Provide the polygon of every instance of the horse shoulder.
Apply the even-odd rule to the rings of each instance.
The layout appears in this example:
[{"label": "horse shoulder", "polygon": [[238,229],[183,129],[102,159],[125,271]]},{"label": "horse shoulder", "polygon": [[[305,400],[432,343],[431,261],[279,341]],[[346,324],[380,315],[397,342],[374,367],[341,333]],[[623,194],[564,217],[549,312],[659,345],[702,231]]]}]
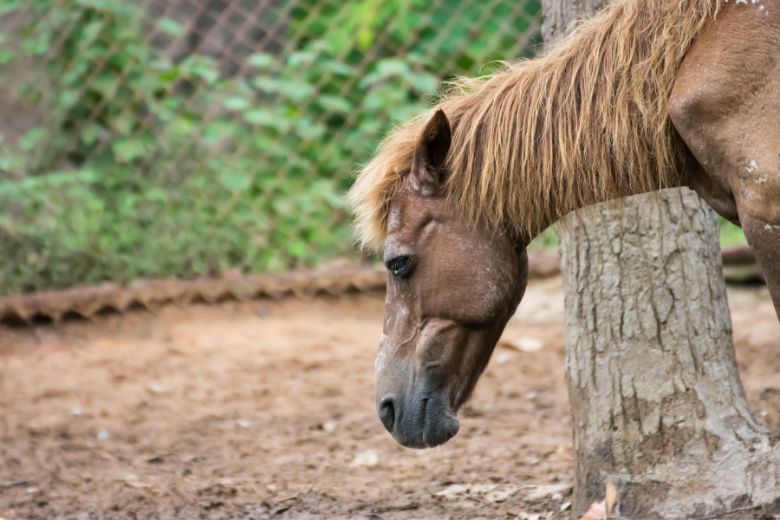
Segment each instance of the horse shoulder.
[{"label": "horse shoulder", "polygon": [[671,120],[703,171],[694,181],[707,187],[707,198],[729,198],[748,212],[762,211],[761,219],[780,223],[780,126],[777,122],[780,118],[780,0],[727,2],[716,18],[708,23],[699,34],[681,65],[669,103]]}]

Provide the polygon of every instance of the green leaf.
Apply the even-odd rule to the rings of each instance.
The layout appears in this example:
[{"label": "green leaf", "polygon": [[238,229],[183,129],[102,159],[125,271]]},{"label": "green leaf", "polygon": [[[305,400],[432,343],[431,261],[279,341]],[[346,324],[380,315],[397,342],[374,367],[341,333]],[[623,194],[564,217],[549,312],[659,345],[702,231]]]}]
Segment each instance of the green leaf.
[{"label": "green leaf", "polygon": [[298,67],[304,65],[312,65],[316,61],[317,57],[316,53],[307,51],[298,51],[290,54],[288,58],[288,65],[291,67]]},{"label": "green leaf", "polygon": [[207,124],[203,130],[203,137],[205,142],[210,143],[220,142],[223,139],[233,137],[236,133],[236,125],[233,121],[220,120],[216,120]]},{"label": "green leaf", "polygon": [[322,125],[308,118],[300,118],[295,123],[296,134],[303,139],[314,142],[322,140],[326,133],[326,128]]},{"label": "green leaf", "polygon": [[244,172],[235,170],[227,170],[220,175],[220,181],[229,190],[234,192],[245,191],[252,185],[252,179],[250,175]]},{"label": "green leaf", "polygon": [[261,90],[270,94],[279,94],[284,96],[296,103],[300,103],[313,95],[316,89],[315,86],[308,83],[281,78],[262,77],[253,80],[253,84]]},{"label": "green leaf", "polygon": [[287,244],[287,252],[292,256],[298,258],[302,258],[306,256],[307,249],[307,245],[305,242],[298,240],[293,240]]},{"label": "green leaf", "polygon": [[262,109],[254,109],[246,112],[243,116],[246,121],[252,124],[261,125],[270,125],[276,118],[270,113]]},{"label": "green leaf", "polygon": [[22,48],[28,53],[34,56],[39,56],[44,54],[48,51],[50,42],[49,35],[43,34],[45,35],[36,35],[36,37],[22,40]]},{"label": "green leaf", "polygon": [[87,125],[81,130],[80,135],[81,140],[85,145],[90,146],[97,142],[100,135],[103,131],[103,128],[99,125],[93,123]]},{"label": "green leaf", "polygon": [[196,122],[183,117],[174,119],[169,126],[170,130],[174,135],[181,136],[189,136],[193,135],[197,132],[198,128],[198,124]]},{"label": "green leaf", "polygon": [[300,103],[309,98],[315,93],[315,86],[306,83],[294,82],[290,82],[287,86],[285,93],[289,99],[296,103]]},{"label": "green leaf", "polygon": [[118,162],[123,163],[130,162],[143,156],[146,152],[146,145],[142,140],[130,138],[115,140],[112,144],[112,150],[116,157]]},{"label": "green leaf", "polygon": [[277,118],[272,114],[261,108],[255,108],[244,113],[244,120],[248,123],[255,125],[274,126],[274,122]]},{"label": "green leaf", "polygon": [[254,53],[247,58],[247,63],[251,66],[258,69],[269,69],[273,66],[274,62],[274,57],[269,54],[265,53]]},{"label": "green leaf", "polygon": [[333,61],[328,61],[322,64],[322,69],[324,70],[340,76],[351,76],[355,73],[355,69],[351,66],[344,63]]},{"label": "green leaf", "polygon": [[255,87],[267,93],[272,94],[280,92],[284,89],[285,80],[277,78],[267,77],[260,77],[253,80],[252,83]]},{"label": "green leaf", "polygon": [[[112,122],[112,128],[122,136],[132,137],[132,135],[138,131],[138,127],[139,121],[136,114],[131,112],[122,112],[115,117]],[[97,124],[94,126],[98,127],[101,126]]]},{"label": "green leaf", "polygon": [[242,97],[236,96],[231,96],[225,100],[224,104],[225,108],[231,111],[240,111],[245,109],[250,106],[250,102],[246,99]]},{"label": "green leaf", "polygon": [[191,55],[179,64],[179,69],[184,76],[202,79],[208,85],[213,85],[220,77],[219,69],[217,63],[210,57],[199,55]]},{"label": "green leaf", "polygon": [[114,96],[120,85],[121,78],[116,73],[104,73],[93,77],[89,83],[89,87],[93,90],[107,97],[111,97]]},{"label": "green leaf", "polygon": [[290,120],[279,116],[279,115],[267,111],[263,109],[253,109],[248,111],[244,115],[244,119],[250,124],[272,128],[282,133],[288,132],[291,126]]},{"label": "green leaf", "polygon": [[160,80],[165,82],[170,83],[177,81],[181,76],[181,71],[176,67],[171,66],[167,68],[161,68],[158,76]]},{"label": "green leaf", "polygon": [[408,63],[399,59],[391,58],[380,61],[377,67],[377,71],[380,77],[384,78],[396,75],[403,76],[410,72],[410,67]]},{"label": "green leaf", "polygon": [[44,137],[44,129],[41,127],[35,127],[24,134],[19,140],[19,147],[22,151],[29,152],[33,151],[37,147],[39,143]]},{"label": "green leaf", "polygon": [[331,112],[346,113],[350,112],[353,108],[349,101],[343,97],[330,95],[320,95],[315,100],[318,105],[324,109]]},{"label": "green leaf", "polygon": [[157,23],[158,28],[162,31],[173,36],[178,37],[185,35],[185,30],[181,24],[177,21],[171,18],[167,17],[162,17]]},{"label": "green leaf", "polygon": [[436,92],[439,86],[439,79],[434,75],[426,73],[419,73],[413,72],[408,75],[407,79],[417,91],[423,94],[432,94]]}]

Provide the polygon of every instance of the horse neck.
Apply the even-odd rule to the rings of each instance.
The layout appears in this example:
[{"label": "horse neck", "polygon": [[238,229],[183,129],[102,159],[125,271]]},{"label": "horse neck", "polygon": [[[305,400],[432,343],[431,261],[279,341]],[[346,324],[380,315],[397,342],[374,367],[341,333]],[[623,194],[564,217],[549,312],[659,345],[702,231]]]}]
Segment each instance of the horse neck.
[{"label": "horse neck", "polygon": [[455,125],[450,158],[452,195],[470,217],[481,219],[495,229],[508,229],[518,236],[534,235],[573,210],[614,199],[683,184],[685,149],[670,122],[668,102],[680,63],[701,26],[717,12],[717,0],[643,0],[618,2],[578,30],[561,45],[542,58],[516,64],[476,85],[471,94],[445,99],[442,106]]},{"label": "horse neck", "polygon": [[[568,204],[560,202],[561,198],[559,191],[554,189],[549,192],[550,205],[556,210],[550,215],[540,215],[534,226],[535,231],[531,236],[531,240],[550,226],[557,223],[567,215],[576,211],[593,209],[600,204],[615,202],[627,197],[654,192],[662,189],[682,187],[689,184],[685,177],[677,177],[657,178],[658,190],[652,190],[644,189],[640,186],[625,185],[621,191],[615,193],[605,194],[594,191],[586,190],[579,194],[574,204]],[[632,174],[628,171],[622,172],[627,177]]]}]

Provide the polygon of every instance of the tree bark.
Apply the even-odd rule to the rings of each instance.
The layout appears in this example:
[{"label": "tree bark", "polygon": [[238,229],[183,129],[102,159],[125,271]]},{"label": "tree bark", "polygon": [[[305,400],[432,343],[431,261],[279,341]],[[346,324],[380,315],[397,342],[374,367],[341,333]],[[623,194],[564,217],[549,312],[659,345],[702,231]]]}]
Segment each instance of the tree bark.
[{"label": "tree bark", "polygon": [[578,20],[592,16],[601,8],[609,2],[603,0],[542,0],[544,19],[542,25],[542,34],[546,45],[553,44],[562,39],[573,27]]},{"label": "tree bark", "polygon": [[694,518],[771,505],[780,498],[780,447],[753,418],[740,383],[731,338],[731,325],[722,273],[716,220],[711,209],[692,191],[675,189],[652,195],[642,195],[568,215],[563,221],[562,268],[566,283],[566,372],[573,418],[575,459],[575,512],[583,512],[590,502],[603,496],[606,481],[613,480],[620,490],[621,514],[629,518]]},{"label": "tree bark", "polygon": [[[620,515],[627,518],[716,518],[724,513],[763,508],[770,510],[780,508],[780,446],[751,415],[739,377],[733,351],[730,320],[718,242],[718,227],[712,210],[690,189],[674,189],[603,204],[567,215],[560,229],[562,268],[566,289],[566,374],[572,410],[575,458],[574,512],[577,519],[593,501],[603,498],[607,481],[618,486]],[[545,15],[543,34],[547,43],[558,41],[577,19],[592,14],[606,2],[596,0],[543,0]]]}]

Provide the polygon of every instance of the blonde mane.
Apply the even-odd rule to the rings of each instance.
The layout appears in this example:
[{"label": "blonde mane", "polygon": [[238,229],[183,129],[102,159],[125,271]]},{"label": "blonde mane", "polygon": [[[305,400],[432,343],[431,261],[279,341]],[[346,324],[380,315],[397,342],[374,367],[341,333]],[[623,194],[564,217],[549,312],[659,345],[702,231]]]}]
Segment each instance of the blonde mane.
[{"label": "blonde mane", "polygon": [[[452,146],[447,160],[449,171],[445,196],[471,219],[482,221],[492,230],[530,238],[568,212],[596,202],[679,184],[683,147],[669,120],[669,98],[679,65],[704,22],[717,14],[719,0],[623,0],[612,5],[581,26],[545,56],[509,65],[491,77],[459,81],[434,109],[442,108],[453,126]],[[355,211],[357,235],[365,246],[379,248],[385,239],[389,203],[401,187],[405,173],[409,171],[417,139],[429,112],[394,130],[381,144],[374,158],[362,169],[349,195]]]}]

